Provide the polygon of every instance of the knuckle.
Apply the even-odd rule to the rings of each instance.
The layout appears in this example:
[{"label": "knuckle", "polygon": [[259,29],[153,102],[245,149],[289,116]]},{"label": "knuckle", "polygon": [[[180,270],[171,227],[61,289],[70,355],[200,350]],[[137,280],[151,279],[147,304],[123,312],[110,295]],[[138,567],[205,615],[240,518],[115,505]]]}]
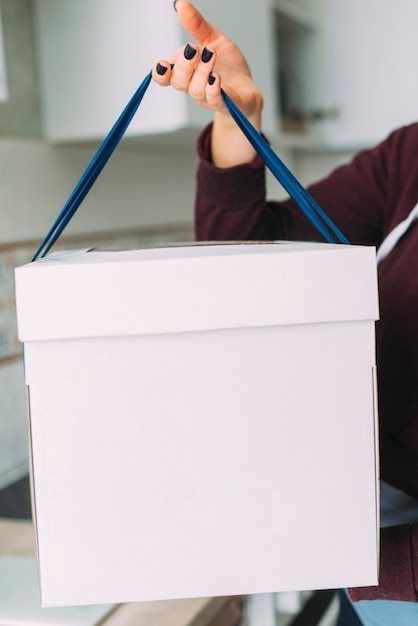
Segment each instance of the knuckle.
[{"label": "knuckle", "polygon": [[194,100],[201,101],[205,99],[205,93],[202,89],[191,86],[189,88],[189,94]]},{"label": "knuckle", "polygon": [[181,81],[173,77],[171,81],[171,86],[175,89],[179,91],[187,93],[188,89],[188,85]]}]

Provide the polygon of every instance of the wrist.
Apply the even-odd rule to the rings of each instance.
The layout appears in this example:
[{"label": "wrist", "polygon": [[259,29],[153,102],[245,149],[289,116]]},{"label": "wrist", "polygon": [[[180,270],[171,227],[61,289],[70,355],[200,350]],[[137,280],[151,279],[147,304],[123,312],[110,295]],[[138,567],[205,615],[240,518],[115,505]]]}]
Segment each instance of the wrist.
[{"label": "wrist", "polygon": [[[235,132],[237,129],[240,130],[236,122],[227,110],[225,111],[219,111],[215,112],[214,119],[214,125],[218,127],[220,131],[227,132]],[[258,110],[249,115],[245,115],[252,125],[256,128],[258,132],[261,132],[262,120],[262,110]]]},{"label": "wrist", "polygon": [[[257,153],[229,113],[225,113],[217,112],[215,115],[212,133],[211,152],[213,165],[222,168],[227,168],[237,166],[253,161]],[[247,117],[248,119],[260,133],[261,127],[261,111]]]}]

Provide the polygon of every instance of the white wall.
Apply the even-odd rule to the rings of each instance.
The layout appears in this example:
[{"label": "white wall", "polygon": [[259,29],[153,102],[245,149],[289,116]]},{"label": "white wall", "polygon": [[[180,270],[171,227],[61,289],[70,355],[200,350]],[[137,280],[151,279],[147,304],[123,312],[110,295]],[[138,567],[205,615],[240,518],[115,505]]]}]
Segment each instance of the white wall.
[{"label": "white wall", "polygon": [[[196,168],[196,160],[193,149],[173,152],[168,145],[167,150],[118,149],[111,159],[68,229],[68,234],[185,222],[192,219],[194,173]],[[0,146],[0,243],[42,238],[66,200],[94,153],[93,147],[52,147],[36,140],[22,140],[2,139]]]}]

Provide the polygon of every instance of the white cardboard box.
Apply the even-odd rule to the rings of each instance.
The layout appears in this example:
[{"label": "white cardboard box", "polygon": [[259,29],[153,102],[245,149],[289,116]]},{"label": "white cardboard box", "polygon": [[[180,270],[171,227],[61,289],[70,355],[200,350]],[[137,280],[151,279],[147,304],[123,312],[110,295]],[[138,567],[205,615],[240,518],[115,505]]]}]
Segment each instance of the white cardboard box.
[{"label": "white cardboard box", "polygon": [[379,313],[374,248],[338,245],[273,243],[174,247],[124,252],[84,251],[56,254],[15,270],[19,334],[24,347],[28,393],[34,515],[43,606],[92,604],[202,596],[212,596],[378,584],[378,542],[374,325]]}]

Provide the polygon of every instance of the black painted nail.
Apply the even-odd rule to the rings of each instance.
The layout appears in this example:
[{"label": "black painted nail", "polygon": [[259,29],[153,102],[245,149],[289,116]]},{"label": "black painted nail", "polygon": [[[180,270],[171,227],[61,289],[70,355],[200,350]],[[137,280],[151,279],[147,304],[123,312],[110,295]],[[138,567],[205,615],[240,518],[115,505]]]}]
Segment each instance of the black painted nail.
[{"label": "black painted nail", "polygon": [[173,5],[175,11],[177,12],[177,10],[176,6],[177,0],[174,0]]},{"label": "black painted nail", "polygon": [[167,67],[159,63],[157,63],[156,70],[157,74],[161,76],[165,74],[167,70]]},{"label": "black painted nail", "polygon": [[184,57],[188,60],[189,60],[193,59],[196,54],[197,50],[189,44],[187,44],[184,50]]},{"label": "black painted nail", "polygon": [[203,50],[202,55],[202,62],[205,63],[209,62],[213,55],[213,52],[209,50],[205,47]]},{"label": "black painted nail", "polygon": [[216,79],[216,77],[212,74],[210,74],[208,78],[208,81],[209,85],[213,85]]}]

